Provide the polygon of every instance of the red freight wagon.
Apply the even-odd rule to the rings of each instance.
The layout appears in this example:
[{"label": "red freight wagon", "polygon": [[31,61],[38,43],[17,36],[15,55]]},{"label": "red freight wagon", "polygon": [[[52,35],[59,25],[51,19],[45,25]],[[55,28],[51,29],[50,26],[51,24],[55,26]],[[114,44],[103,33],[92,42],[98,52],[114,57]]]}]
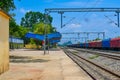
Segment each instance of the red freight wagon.
[{"label": "red freight wagon", "polygon": [[102,42],[100,41],[96,41],[95,45],[96,43],[96,48],[101,48],[102,46]]},{"label": "red freight wagon", "polygon": [[89,42],[89,46],[90,48],[94,48],[96,43],[97,42]]},{"label": "red freight wagon", "polygon": [[93,42],[89,42],[89,47],[91,48],[93,45],[92,46]]},{"label": "red freight wagon", "polygon": [[120,38],[114,38],[112,39],[111,39],[110,43],[110,47],[114,49],[120,49]]},{"label": "red freight wagon", "polygon": [[89,43],[89,47],[94,48],[101,48],[102,46],[102,45],[101,41],[94,41]]}]

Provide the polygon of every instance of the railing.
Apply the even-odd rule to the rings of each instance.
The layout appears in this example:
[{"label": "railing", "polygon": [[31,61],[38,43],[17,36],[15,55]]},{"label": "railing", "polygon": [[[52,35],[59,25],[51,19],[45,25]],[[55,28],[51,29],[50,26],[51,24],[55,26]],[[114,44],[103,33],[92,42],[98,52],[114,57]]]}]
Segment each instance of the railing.
[{"label": "railing", "polygon": [[9,37],[9,48],[12,49],[20,49],[24,48],[24,40],[20,39],[21,38]]}]

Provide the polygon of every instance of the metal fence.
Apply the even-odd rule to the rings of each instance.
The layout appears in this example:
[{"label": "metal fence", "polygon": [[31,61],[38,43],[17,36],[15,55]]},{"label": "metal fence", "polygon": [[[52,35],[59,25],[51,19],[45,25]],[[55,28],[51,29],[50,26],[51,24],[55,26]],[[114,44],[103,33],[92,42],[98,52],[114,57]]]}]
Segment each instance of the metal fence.
[{"label": "metal fence", "polygon": [[20,49],[24,48],[24,40],[19,38],[11,37],[9,37],[9,48],[12,49]]}]

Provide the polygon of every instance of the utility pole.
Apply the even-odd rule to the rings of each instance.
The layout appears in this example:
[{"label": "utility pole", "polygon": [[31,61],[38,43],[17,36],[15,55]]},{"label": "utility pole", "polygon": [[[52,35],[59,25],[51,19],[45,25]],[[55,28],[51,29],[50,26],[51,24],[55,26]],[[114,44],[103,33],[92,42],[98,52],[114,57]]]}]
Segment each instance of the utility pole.
[{"label": "utility pole", "polygon": [[105,39],[105,32],[103,32],[103,39]]},{"label": "utility pole", "polygon": [[44,29],[44,56],[46,53],[46,46],[47,34],[47,24],[49,24],[48,15],[50,14],[46,11],[48,10],[45,10],[45,19],[44,24],[45,22]]},{"label": "utility pole", "polygon": [[117,15],[118,27],[120,27],[119,18],[119,12],[117,10],[117,13],[116,11]]},{"label": "utility pole", "polygon": [[61,29],[63,26],[63,16],[64,12],[57,12],[60,14],[61,18]]}]

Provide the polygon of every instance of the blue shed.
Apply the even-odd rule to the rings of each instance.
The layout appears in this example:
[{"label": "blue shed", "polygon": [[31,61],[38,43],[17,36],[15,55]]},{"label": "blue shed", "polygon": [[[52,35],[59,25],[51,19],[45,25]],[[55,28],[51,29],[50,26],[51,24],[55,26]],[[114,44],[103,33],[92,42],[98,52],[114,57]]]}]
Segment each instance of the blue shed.
[{"label": "blue shed", "polygon": [[102,40],[102,48],[110,48],[110,44],[111,38],[107,39]]}]

